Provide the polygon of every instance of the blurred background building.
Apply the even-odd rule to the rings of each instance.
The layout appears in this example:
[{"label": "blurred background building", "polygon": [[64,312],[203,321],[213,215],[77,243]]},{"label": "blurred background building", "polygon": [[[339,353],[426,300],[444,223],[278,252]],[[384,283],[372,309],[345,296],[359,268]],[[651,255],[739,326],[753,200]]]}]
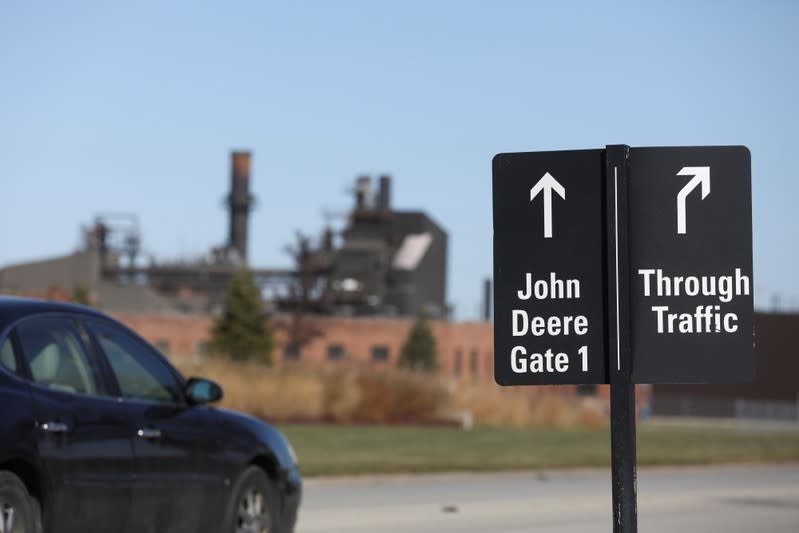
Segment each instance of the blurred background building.
[{"label": "blurred background building", "polygon": [[360,176],[355,183],[353,209],[346,215],[347,225],[338,233],[328,225],[317,240],[298,233],[295,243],[288,246],[295,268],[273,268],[248,265],[249,215],[256,202],[250,190],[251,153],[236,150],[231,156],[230,192],[225,200],[229,214],[228,241],[191,261],[167,262],[143,255],[143,244],[136,214],[104,213],[96,215],[92,224],[83,229],[83,242],[79,250],[59,257],[7,266],[0,271],[0,290],[9,293],[37,295],[86,291],[92,303],[107,311],[150,312],[217,313],[223,303],[230,279],[239,268],[248,267],[271,309],[276,312],[300,308],[314,314],[355,316],[414,316],[422,312],[433,318],[448,318],[449,312],[446,297],[447,275],[447,233],[425,212],[395,210],[391,204],[391,176],[380,176],[376,188],[371,176]]}]

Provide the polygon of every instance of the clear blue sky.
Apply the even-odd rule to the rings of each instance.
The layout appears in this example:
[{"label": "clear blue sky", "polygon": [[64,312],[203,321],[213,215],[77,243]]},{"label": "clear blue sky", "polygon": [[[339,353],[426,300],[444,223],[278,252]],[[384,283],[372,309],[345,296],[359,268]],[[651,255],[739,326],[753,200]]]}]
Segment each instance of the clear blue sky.
[{"label": "clear blue sky", "polygon": [[352,205],[346,190],[357,174],[388,172],[394,176],[394,205],[427,210],[450,234],[449,298],[456,306],[458,319],[478,316],[481,279],[491,273],[491,157],[498,152],[602,147],[607,144],[656,145],[746,144],[752,151],[756,306],[771,307],[774,294],[781,294],[781,305],[799,308],[799,175],[796,157],[799,129],[799,3],[787,1],[614,3],[610,2],[151,2],[7,2],[0,4],[0,179],[2,190],[0,265],[71,251],[79,242],[79,226],[101,211],[135,212],[140,216],[145,249],[161,259],[198,255],[226,239],[227,223],[221,200],[228,188],[230,148],[253,150],[253,185],[260,202],[251,223],[251,260],[258,267],[290,264],[282,249],[297,229],[315,233],[323,227],[322,208],[343,211]]}]

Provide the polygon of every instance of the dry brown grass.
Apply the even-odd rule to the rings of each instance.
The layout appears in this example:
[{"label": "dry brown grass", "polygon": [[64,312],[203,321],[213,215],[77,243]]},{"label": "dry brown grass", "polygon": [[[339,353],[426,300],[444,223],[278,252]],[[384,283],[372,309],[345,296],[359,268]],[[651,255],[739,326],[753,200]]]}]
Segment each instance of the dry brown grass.
[{"label": "dry brown grass", "polygon": [[354,414],[356,420],[381,423],[390,422],[419,422],[436,420],[447,405],[448,393],[439,381],[429,376],[402,370],[385,370],[381,371],[363,370],[358,374],[357,384],[361,397]]},{"label": "dry brown grass", "polygon": [[362,366],[316,369],[287,364],[280,367],[269,367],[253,363],[241,363],[215,359],[207,359],[198,364],[184,363],[179,365],[184,374],[204,376],[219,382],[225,392],[223,406],[269,420],[296,421],[326,421],[347,423],[425,423],[444,420],[453,412],[470,411],[476,424],[493,426],[522,427],[528,426],[566,428],[600,426],[606,424],[606,415],[600,406],[587,400],[557,394],[531,395],[529,388],[503,388],[491,383],[464,383],[434,375],[429,375],[394,369],[377,369]]},{"label": "dry brown grass", "polygon": [[516,427],[553,427],[557,428],[598,427],[607,423],[607,418],[600,405],[587,399],[555,393],[541,395],[531,394],[530,388],[504,388],[492,383],[461,383],[452,385],[453,392],[450,402],[454,409],[471,411],[476,423],[493,426]]},{"label": "dry brown grass", "polygon": [[224,389],[223,406],[262,418],[288,420],[321,420],[325,414],[323,398],[324,382],[317,373],[307,372],[298,367],[288,365],[278,368],[274,368],[255,363],[244,363],[227,361],[219,359],[207,359],[201,363],[179,365],[183,374],[207,377],[218,382]]},{"label": "dry brown grass", "polygon": [[338,422],[351,422],[355,419],[354,414],[362,399],[361,391],[358,385],[358,375],[353,369],[335,369],[324,373],[318,371],[314,372],[323,384],[321,402],[323,406],[324,418]]}]

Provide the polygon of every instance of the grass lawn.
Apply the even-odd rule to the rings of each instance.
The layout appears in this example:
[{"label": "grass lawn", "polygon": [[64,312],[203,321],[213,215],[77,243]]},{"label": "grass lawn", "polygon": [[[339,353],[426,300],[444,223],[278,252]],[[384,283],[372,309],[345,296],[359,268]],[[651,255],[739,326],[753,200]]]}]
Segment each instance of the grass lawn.
[{"label": "grass lawn", "polygon": [[[283,425],[279,427],[288,436],[299,456],[301,469],[305,476],[351,475],[383,473],[522,470],[587,467],[608,467],[610,463],[609,429],[556,430],[552,429],[517,429],[478,427],[470,431],[444,428],[314,425]],[[799,432],[767,433],[729,429],[661,428],[643,426],[638,428],[638,462],[639,466],[654,465],[708,464],[746,462],[799,462]]]}]

